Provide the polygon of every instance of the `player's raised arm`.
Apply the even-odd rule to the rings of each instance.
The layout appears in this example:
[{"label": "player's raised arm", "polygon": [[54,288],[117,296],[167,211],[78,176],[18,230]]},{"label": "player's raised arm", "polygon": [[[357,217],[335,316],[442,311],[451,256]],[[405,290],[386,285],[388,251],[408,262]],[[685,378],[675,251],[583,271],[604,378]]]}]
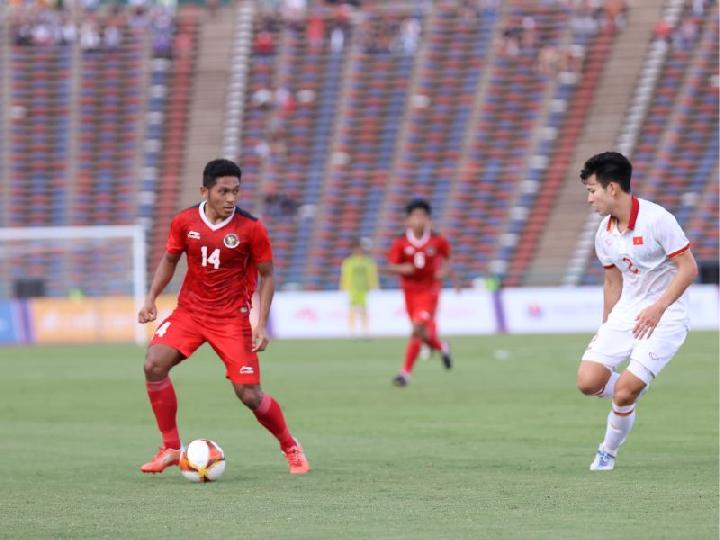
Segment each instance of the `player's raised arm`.
[{"label": "player's raised arm", "polygon": [[253,351],[264,351],[269,342],[269,337],[267,331],[267,324],[269,316],[270,306],[274,295],[275,285],[273,266],[272,260],[267,262],[258,263],[258,271],[260,275],[261,281],[259,288],[258,322],[253,331]]},{"label": "player's raised arm", "polygon": [[613,307],[616,305],[620,298],[622,290],[623,281],[622,274],[618,268],[613,265],[610,265],[605,268],[604,274],[603,297],[603,322],[606,322]]},{"label": "player's raised arm", "polygon": [[156,300],[168,284],[172,278],[181,255],[181,252],[175,253],[169,252],[165,252],[156,270],[152,280],[151,286],[145,299],[145,303],[139,313],[138,318],[138,322],[143,324],[154,321],[157,316]]}]

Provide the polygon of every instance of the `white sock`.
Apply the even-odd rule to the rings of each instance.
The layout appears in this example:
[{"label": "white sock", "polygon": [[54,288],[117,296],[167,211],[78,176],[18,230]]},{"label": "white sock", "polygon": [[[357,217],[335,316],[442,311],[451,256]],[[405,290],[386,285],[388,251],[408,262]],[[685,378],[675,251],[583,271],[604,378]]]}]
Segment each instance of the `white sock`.
[{"label": "white sock", "polygon": [[602,448],[611,454],[616,455],[618,449],[623,444],[632,428],[635,420],[635,404],[628,405],[624,406],[613,403],[611,412],[608,414],[606,433],[602,444]]},{"label": "white sock", "polygon": [[611,370],[611,375],[601,393],[595,395],[599,397],[608,399],[612,397],[614,390],[615,385],[620,376],[620,374],[613,370]]}]

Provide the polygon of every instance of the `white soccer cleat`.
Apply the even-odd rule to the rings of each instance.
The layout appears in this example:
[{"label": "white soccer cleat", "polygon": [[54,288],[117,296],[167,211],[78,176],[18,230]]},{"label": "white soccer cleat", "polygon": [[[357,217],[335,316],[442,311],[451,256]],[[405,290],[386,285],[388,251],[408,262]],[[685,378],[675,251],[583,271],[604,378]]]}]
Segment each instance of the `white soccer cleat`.
[{"label": "white soccer cleat", "polygon": [[614,469],[615,461],[616,457],[603,449],[602,444],[598,449],[594,460],[590,466],[590,471],[610,471]]}]

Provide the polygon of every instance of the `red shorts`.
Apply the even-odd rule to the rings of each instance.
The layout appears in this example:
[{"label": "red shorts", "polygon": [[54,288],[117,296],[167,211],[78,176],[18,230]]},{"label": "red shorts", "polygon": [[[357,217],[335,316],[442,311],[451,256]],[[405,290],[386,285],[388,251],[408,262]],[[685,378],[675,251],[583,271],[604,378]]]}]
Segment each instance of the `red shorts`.
[{"label": "red shorts", "polygon": [[440,291],[431,289],[420,291],[405,291],[404,295],[405,297],[406,310],[409,317],[413,323],[424,323],[434,320],[440,296]]},{"label": "red shorts", "polygon": [[211,323],[206,323],[194,318],[185,309],[177,308],[157,328],[150,345],[162,344],[177,350],[187,358],[205,342],[209,343],[224,363],[226,367],[226,378],[237,384],[260,384],[260,371],[257,353],[252,351],[252,329],[248,316],[226,319],[218,319]]}]

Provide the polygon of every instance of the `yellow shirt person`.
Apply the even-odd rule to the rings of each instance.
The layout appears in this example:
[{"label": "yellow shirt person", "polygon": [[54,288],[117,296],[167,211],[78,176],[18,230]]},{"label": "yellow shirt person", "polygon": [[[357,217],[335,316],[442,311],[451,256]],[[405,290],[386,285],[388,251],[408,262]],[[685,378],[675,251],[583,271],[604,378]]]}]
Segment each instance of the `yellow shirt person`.
[{"label": "yellow shirt person", "polygon": [[369,325],[367,309],[367,295],[370,290],[379,288],[377,265],[373,259],[365,254],[360,242],[356,241],[353,246],[351,255],[342,262],[340,288],[348,293],[350,303],[349,324],[351,333],[355,333],[356,320],[358,316],[361,320],[364,334],[368,334]]}]

